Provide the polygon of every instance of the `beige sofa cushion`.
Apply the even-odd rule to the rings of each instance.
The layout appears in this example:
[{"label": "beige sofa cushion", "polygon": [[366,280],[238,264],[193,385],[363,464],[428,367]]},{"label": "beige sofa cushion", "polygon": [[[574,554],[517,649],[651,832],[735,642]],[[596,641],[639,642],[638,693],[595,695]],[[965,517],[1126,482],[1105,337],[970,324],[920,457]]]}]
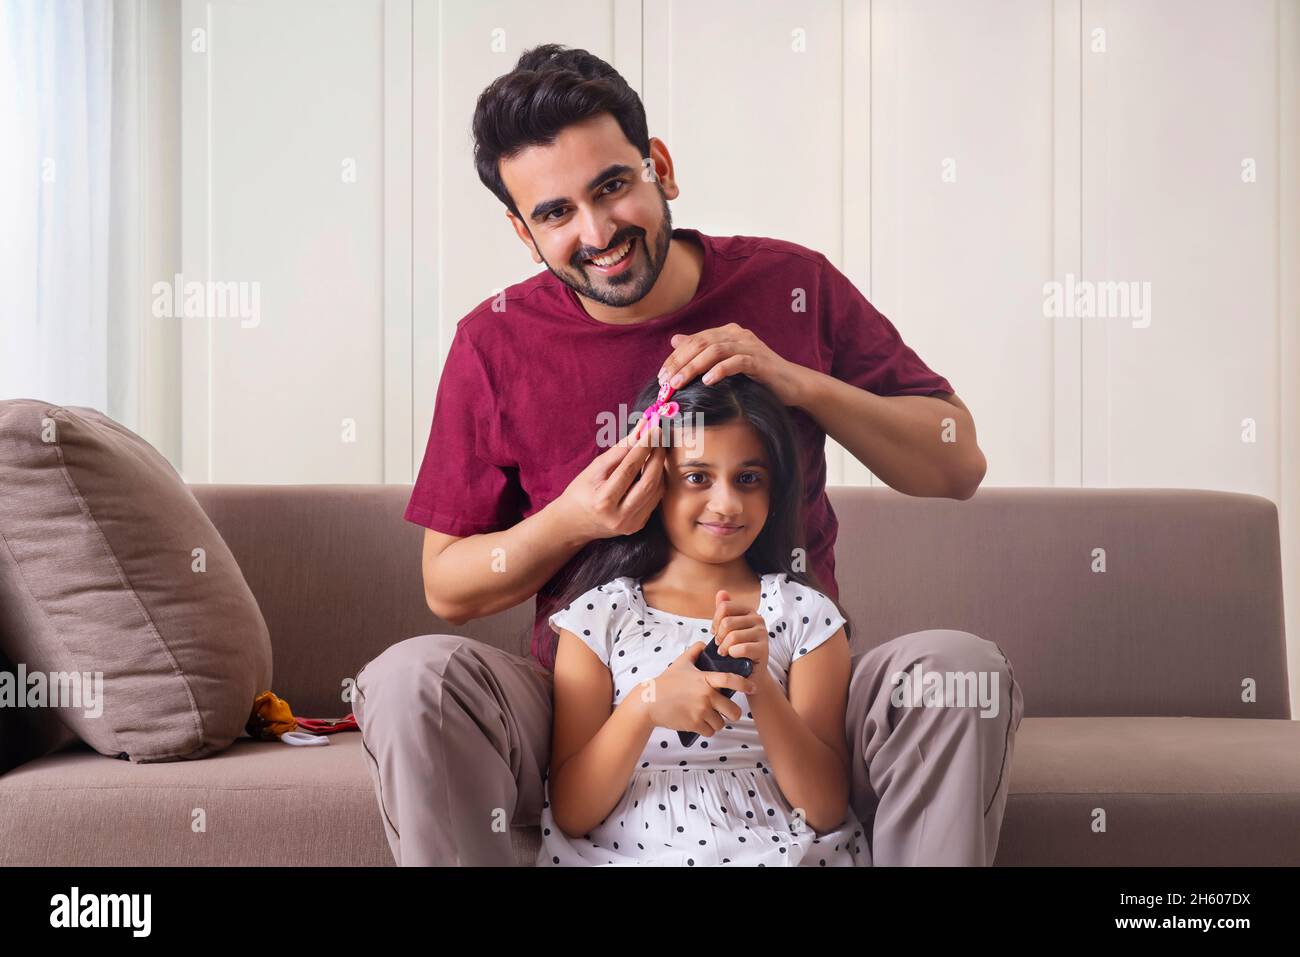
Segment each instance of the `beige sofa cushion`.
[{"label": "beige sofa cushion", "polygon": [[[142,763],[203,757],[224,750],[242,732],[256,694],[271,687],[271,650],[267,628],[255,599],[224,541],[171,464],[144,440],[97,411],[24,399],[0,402],[0,647],[14,665],[43,676],[48,688],[76,689],[57,675],[82,674],[82,696],[54,713],[96,751]],[[102,698],[95,698],[96,681],[102,681]]]}]

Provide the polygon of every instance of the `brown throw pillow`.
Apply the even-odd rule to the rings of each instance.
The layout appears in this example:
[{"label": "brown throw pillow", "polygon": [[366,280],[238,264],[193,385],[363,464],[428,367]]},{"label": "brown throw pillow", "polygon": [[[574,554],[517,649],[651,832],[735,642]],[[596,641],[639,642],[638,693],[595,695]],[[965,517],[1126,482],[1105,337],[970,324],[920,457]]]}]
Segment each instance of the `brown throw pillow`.
[{"label": "brown throw pillow", "polygon": [[[20,688],[11,674],[7,693],[26,695],[22,707],[50,707],[71,730],[97,751],[143,763],[207,757],[224,749],[242,732],[257,693],[271,688],[271,645],[259,607],[227,546],[186,485],[165,458],[140,437],[93,409],[23,399],[0,402],[0,651],[27,676]],[[7,692],[0,674],[0,699]]]}]

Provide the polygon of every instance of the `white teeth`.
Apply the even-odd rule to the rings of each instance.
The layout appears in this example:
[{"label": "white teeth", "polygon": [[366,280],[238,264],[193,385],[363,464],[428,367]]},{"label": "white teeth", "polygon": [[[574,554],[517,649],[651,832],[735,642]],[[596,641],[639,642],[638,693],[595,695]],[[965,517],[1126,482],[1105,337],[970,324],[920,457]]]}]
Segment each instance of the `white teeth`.
[{"label": "white teeth", "polygon": [[616,264],[624,258],[630,249],[632,240],[627,240],[622,247],[609,256],[592,259],[591,262],[603,267],[607,267]]}]

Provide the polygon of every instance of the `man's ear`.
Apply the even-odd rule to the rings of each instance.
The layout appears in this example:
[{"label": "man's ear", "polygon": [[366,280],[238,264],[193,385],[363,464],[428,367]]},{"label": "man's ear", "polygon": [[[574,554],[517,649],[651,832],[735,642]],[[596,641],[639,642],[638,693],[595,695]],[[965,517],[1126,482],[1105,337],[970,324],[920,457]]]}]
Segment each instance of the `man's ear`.
[{"label": "man's ear", "polygon": [[508,210],[505,214],[516,234],[528,249],[535,263],[539,264],[543,261],[536,248],[535,243],[526,225],[521,220]]}]

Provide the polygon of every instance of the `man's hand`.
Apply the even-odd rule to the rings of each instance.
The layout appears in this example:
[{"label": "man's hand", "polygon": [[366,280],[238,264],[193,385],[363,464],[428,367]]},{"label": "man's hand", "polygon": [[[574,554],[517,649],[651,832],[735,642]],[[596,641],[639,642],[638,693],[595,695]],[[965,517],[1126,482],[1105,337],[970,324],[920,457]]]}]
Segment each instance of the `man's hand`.
[{"label": "man's hand", "polygon": [[561,505],[575,539],[586,541],[631,534],[643,528],[662,497],[667,450],[660,444],[660,431],[658,425],[649,430],[635,430],[598,456],[570,482],[557,501]]},{"label": "man's hand", "polygon": [[778,355],[752,332],[733,323],[689,335],[677,334],[669,340],[674,349],[660,370],[659,381],[672,380],[675,389],[701,375],[705,384],[712,384],[732,374],[742,373],[762,383],[774,392],[784,405],[797,407],[802,403],[809,370]]}]

